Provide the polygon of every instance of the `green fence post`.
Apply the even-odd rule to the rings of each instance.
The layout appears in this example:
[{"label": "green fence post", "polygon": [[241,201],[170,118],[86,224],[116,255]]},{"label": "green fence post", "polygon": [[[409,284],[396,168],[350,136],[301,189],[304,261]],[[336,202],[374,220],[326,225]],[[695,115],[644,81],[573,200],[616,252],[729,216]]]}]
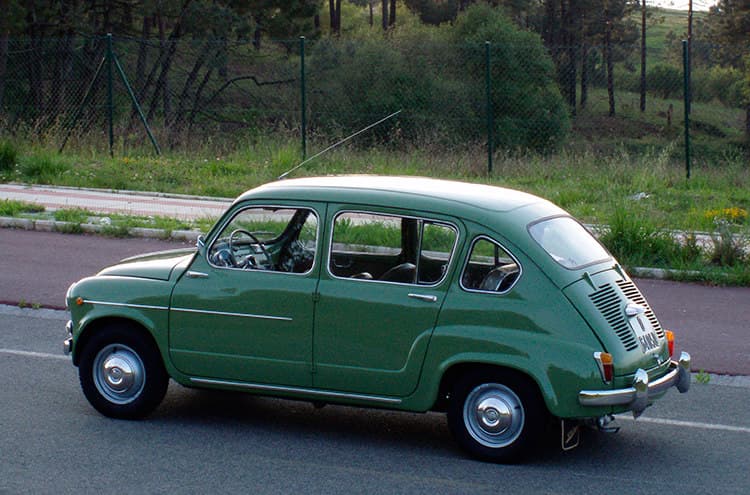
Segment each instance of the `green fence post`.
[{"label": "green fence post", "polygon": [[491,93],[492,80],[491,79],[491,63],[490,42],[486,40],[485,45],[486,71],[486,76],[485,80],[486,86],[486,109],[487,115],[488,163],[488,174],[491,174],[493,169],[494,133],[494,127],[492,106]]},{"label": "green fence post", "polygon": [[107,32],[107,47],[106,51],[107,67],[107,96],[108,118],[108,124],[109,146],[110,156],[113,156],[114,135],[113,126],[113,57],[112,34]]},{"label": "green fence post", "polygon": [[682,41],[683,53],[683,64],[684,82],[683,86],[684,108],[685,159],[686,171],[686,177],[688,180],[691,176],[690,136],[690,72],[689,70],[690,64],[687,39]]},{"label": "green fence post", "polygon": [[303,162],[306,158],[306,91],[305,68],[305,37],[300,35],[300,44],[299,48],[300,52],[300,82],[301,104],[301,135],[302,157]]}]

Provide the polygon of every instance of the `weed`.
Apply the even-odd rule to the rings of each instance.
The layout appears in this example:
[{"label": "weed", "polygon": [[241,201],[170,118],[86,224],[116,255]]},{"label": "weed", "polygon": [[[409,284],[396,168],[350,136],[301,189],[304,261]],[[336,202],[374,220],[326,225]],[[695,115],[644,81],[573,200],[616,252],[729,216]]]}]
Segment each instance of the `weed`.
[{"label": "weed", "polygon": [[738,266],[744,264],[748,257],[747,253],[748,243],[747,236],[743,234],[736,234],[729,223],[724,220],[716,221],[717,229],[711,236],[713,248],[710,258],[711,263],[723,267],[729,267]]},{"label": "weed", "polygon": [[698,373],[695,374],[695,379],[697,383],[703,384],[707,384],[710,382],[711,378],[710,374],[708,374],[704,369],[700,369]]},{"label": "weed", "polygon": [[53,214],[54,219],[59,222],[86,223],[89,217],[94,215],[91,211],[79,208],[68,208],[66,209],[62,209],[56,210]]},{"label": "weed", "polygon": [[57,224],[55,228],[57,232],[68,234],[81,234],[84,232],[82,227],[80,223],[64,223],[62,224]]},{"label": "weed", "polygon": [[40,183],[55,183],[68,169],[67,165],[56,159],[45,156],[28,157],[21,163],[20,172],[23,177],[33,182]]},{"label": "weed", "polygon": [[40,303],[36,302],[34,303],[32,303],[31,306],[32,309],[37,310],[41,309],[42,305]]},{"label": "weed", "polygon": [[42,212],[46,209],[43,206],[31,203],[21,201],[5,199],[5,200],[0,201],[0,216],[15,217],[23,213],[37,213]]},{"label": "weed", "polygon": [[9,172],[13,170],[17,161],[17,150],[13,144],[7,141],[2,140],[4,141],[0,141],[0,173],[5,172]]},{"label": "weed", "polygon": [[28,307],[28,304],[24,298],[20,299],[18,303],[18,307],[22,309]]}]

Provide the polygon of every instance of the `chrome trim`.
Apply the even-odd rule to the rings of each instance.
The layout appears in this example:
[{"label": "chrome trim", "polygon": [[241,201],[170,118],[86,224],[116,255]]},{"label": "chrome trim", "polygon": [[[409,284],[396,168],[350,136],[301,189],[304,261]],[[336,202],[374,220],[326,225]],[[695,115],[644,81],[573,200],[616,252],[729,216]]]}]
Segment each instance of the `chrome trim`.
[{"label": "chrome trim", "polygon": [[670,387],[676,387],[681,394],[688,391],[690,387],[690,374],[691,356],[686,352],[682,352],[678,362],[671,360],[669,371],[663,376],[650,382],[647,372],[641,369],[637,370],[632,387],[612,390],[583,390],[579,392],[579,403],[584,406],[626,406],[633,411],[634,416],[638,417],[649,404],[652,398],[667,391]]},{"label": "chrome trim", "polygon": [[646,312],[646,308],[642,306],[631,301],[629,301],[625,309],[625,314],[629,317],[633,317]]},{"label": "chrome trim", "polygon": [[[242,317],[256,319],[276,320],[283,321],[293,321],[293,318],[287,317],[239,313],[226,312],[203,310],[184,308],[171,308],[171,311],[180,312],[204,314],[224,316]],[[144,305],[125,303],[119,303],[91,300],[83,300],[84,303],[118,307],[124,307],[138,309],[169,310],[170,308],[161,306]]]},{"label": "chrome trim", "polygon": [[364,400],[374,402],[389,404],[400,404],[403,400],[396,398],[361,394],[357,394],[325,390],[321,390],[298,387],[280,386],[252,383],[191,377],[190,381],[197,384],[227,386],[247,390],[305,394],[320,397],[329,397],[343,399],[347,399]]},{"label": "chrome trim", "polygon": [[437,297],[433,295],[418,294],[414,293],[409,293],[407,297],[412,298],[427,302],[435,302],[437,301]]},{"label": "chrome trim", "polygon": [[275,320],[282,321],[293,321],[293,318],[289,317],[285,317],[265,315],[250,314],[240,313],[226,312],[203,310],[183,308],[172,308],[172,311],[178,312],[191,313],[225,316],[250,318],[255,319]]},{"label": "chrome trim", "polygon": [[607,380],[605,371],[604,364],[601,358],[602,352],[594,352],[593,357],[595,361],[596,362],[600,372],[602,380],[605,384],[610,384],[612,380]]},{"label": "chrome trim", "polygon": [[[463,290],[467,292],[498,295],[503,295],[509,293],[523,276],[523,266],[513,254],[501,243],[486,235],[482,234],[475,237],[467,253],[466,260],[459,276],[459,285]],[[502,292],[481,290],[468,288],[463,285],[463,277],[469,262],[469,258],[473,250],[476,243],[483,239],[484,239],[502,248],[511,258],[515,262],[519,269],[519,272],[515,280],[508,289]]]},{"label": "chrome trim", "polygon": [[63,351],[66,356],[71,354],[72,350],[73,341],[72,337],[68,337],[63,343]]},{"label": "chrome trim", "polygon": [[190,270],[186,272],[186,277],[191,278],[208,278],[209,276],[207,273]]},{"label": "chrome trim", "polygon": [[168,310],[170,308],[163,306],[145,305],[126,303],[119,303],[103,301],[95,300],[84,299],[83,302],[84,303],[99,305],[119,307],[124,307],[138,309]]}]

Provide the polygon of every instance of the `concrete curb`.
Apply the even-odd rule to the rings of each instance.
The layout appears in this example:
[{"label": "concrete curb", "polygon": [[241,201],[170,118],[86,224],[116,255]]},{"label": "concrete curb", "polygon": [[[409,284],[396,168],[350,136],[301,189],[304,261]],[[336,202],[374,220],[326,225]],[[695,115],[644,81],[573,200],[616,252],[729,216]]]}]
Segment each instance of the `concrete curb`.
[{"label": "concrete curb", "polygon": [[[40,220],[24,218],[8,217],[0,217],[0,228],[14,228],[32,231],[72,233],[99,234],[106,234],[111,227],[99,224],[85,223],[80,224],[76,223],[51,220]],[[168,239],[179,241],[195,242],[202,232],[188,230],[177,230],[169,231],[162,229],[157,229],[138,227],[132,227],[127,230],[128,236],[145,238]]]},{"label": "concrete curb", "polygon": [[147,191],[92,188],[69,186],[56,186],[8,182],[4,184],[32,189],[32,188],[52,190],[75,191],[89,192],[107,194],[126,195],[161,198],[207,201],[224,202],[231,204],[235,198],[230,198],[183,194],[163,192]]}]

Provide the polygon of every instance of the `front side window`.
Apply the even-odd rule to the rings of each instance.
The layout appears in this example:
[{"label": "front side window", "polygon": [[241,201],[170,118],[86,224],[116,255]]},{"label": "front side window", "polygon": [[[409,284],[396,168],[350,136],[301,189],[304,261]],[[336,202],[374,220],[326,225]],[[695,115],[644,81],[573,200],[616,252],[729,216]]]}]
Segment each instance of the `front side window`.
[{"label": "front side window", "polygon": [[568,269],[578,269],[590,264],[610,259],[610,255],[594,237],[579,223],[571,217],[556,217],[531,224],[528,229],[531,236],[557,263]]},{"label": "front side window", "polygon": [[211,264],[218,267],[246,270],[260,270],[293,273],[306,273],[312,269],[317,246],[318,228],[318,220],[314,211],[307,208],[273,207],[250,207],[239,211],[224,227],[208,251],[208,259]]},{"label": "front side window", "polygon": [[471,291],[504,293],[510,290],[520,275],[521,269],[517,261],[498,243],[488,237],[479,237],[474,242],[461,276],[461,286],[465,289]]},{"label": "front side window", "polygon": [[457,229],[450,224],[427,219],[361,212],[346,212],[338,215],[334,220],[329,271],[334,277],[425,285],[435,285],[443,279],[457,240]]}]

